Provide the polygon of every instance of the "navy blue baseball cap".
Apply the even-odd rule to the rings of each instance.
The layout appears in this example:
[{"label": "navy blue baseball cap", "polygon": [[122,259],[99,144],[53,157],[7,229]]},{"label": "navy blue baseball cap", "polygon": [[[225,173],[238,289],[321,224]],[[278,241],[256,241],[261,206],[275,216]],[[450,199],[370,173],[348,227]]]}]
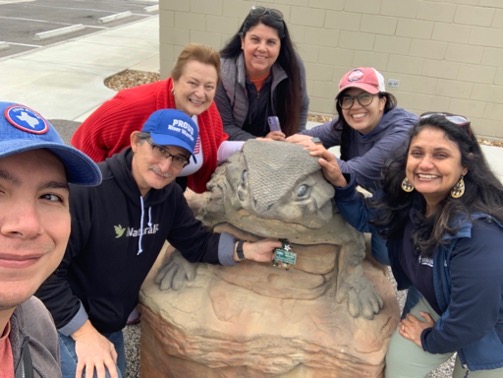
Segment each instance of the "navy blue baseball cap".
[{"label": "navy blue baseball cap", "polygon": [[28,151],[39,149],[46,149],[52,152],[65,166],[67,178],[69,183],[81,185],[94,186],[100,184],[102,176],[98,167],[88,156],[76,149],[66,144],[61,138],[53,126],[43,117],[39,113],[28,107],[20,104],[5,102],[0,102],[0,158]]},{"label": "navy blue baseball cap", "polygon": [[176,146],[186,149],[192,156],[196,163],[194,152],[198,136],[198,128],[194,121],[188,115],[181,111],[176,109],[161,109],[152,113],[143,126],[142,132],[148,132],[153,142],[158,145],[165,146]]}]

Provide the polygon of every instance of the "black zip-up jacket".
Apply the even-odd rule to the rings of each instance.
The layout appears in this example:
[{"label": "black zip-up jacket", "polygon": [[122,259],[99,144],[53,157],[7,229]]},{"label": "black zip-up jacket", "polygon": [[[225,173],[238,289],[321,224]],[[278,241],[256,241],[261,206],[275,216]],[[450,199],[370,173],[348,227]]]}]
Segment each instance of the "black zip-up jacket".
[{"label": "black zip-up jacket", "polygon": [[88,318],[96,329],[101,333],[117,332],[126,325],[128,316],[137,304],[140,287],[167,239],[186,259],[193,262],[219,263],[219,247],[220,235],[209,232],[196,220],[183,195],[181,188],[174,182],[159,190],[152,189],[143,199],[131,173],[132,152],[129,148],[99,164],[103,178],[102,184],[96,187],[70,186],[70,208],[72,216],[72,230],[69,244],[61,264],[42,286],[37,293],[54,317],[58,331],[69,336],[82,326]]}]

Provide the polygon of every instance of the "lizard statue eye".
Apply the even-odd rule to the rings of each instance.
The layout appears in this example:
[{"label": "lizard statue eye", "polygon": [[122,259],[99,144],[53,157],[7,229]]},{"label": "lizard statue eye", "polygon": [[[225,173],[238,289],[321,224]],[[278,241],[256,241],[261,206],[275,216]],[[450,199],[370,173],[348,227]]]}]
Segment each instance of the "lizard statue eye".
[{"label": "lizard statue eye", "polygon": [[305,198],[309,196],[310,192],[310,188],[308,185],[304,184],[302,185],[300,185],[297,189],[297,197],[300,198]]},{"label": "lizard statue eye", "polygon": [[244,188],[245,187],[248,180],[248,175],[247,170],[243,170],[241,174],[241,184]]}]

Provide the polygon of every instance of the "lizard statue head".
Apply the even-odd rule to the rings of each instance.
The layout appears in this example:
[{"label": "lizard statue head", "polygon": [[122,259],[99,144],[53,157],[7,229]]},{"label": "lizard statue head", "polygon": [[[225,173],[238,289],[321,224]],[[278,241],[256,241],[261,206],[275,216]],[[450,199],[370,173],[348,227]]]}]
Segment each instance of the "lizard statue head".
[{"label": "lizard statue head", "polygon": [[203,222],[212,225],[222,222],[227,222],[239,228],[248,230],[262,236],[280,235],[286,237],[292,233],[306,232],[312,229],[321,229],[333,218],[334,206],[333,202],[334,188],[324,178],[316,157],[311,156],[302,146],[285,142],[250,140],[243,145],[242,151],[231,156],[228,161],[218,168],[208,186],[212,198],[203,211]]}]

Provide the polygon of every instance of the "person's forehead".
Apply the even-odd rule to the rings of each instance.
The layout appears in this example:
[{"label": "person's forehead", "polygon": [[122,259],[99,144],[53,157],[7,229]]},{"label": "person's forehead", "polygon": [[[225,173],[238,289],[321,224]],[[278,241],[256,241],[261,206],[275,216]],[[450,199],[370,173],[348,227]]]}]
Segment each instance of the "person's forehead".
[{"label": "person's forehead", "polygon": [[265,37],[270,38],[280,39],[279,36],[278,30],[273,27],[266,25],[262,23],[258,23],[258,24],[249,28],[245,36],[253,35],[258,36],[265,38]]},{"label": "person's forehead", "polygon": [[63,164],[62,160],[58,156],[48,149],[44,148],[36,148],[25,151],[17,152],[6,156],[0,157],[0,161],[8,160],[6,161],[21,159],[25,157],[33,156],[38,157],[38,156],[43,157],[51,157],[50,160],[58,161]]},{"label": "person's forehead", "polygon": [[418,132],[411,140],[411,145],[426,143],[429,145],[444,147],[446,147],[454,149],[459,150],[458,144],[454,141],[450,139],[445,131],[435,127],[425,127]]},{"label": "person's forehead", "polygon": [[30,179],[30,176],[25,173],[30,172],[37,173],[44,172],[45,175],[50,175],[54,177],[58,177],[66,180],[66,169],[62,161],[52,152],[46,149],[36,149],[33,150],[22,152],[0,158],[0,169],[12,176],[18,179],[24,176]]},{"label": "person's forehead", "polygon": [[184,66],[182,72],[182,76],[186,76],[190,77],[195,76],[204,79],[208,81],[214,80],[218,77],[218,73],[216,68],[213,64],[201,62],[197,60],[193,59],[187,62]]}]

